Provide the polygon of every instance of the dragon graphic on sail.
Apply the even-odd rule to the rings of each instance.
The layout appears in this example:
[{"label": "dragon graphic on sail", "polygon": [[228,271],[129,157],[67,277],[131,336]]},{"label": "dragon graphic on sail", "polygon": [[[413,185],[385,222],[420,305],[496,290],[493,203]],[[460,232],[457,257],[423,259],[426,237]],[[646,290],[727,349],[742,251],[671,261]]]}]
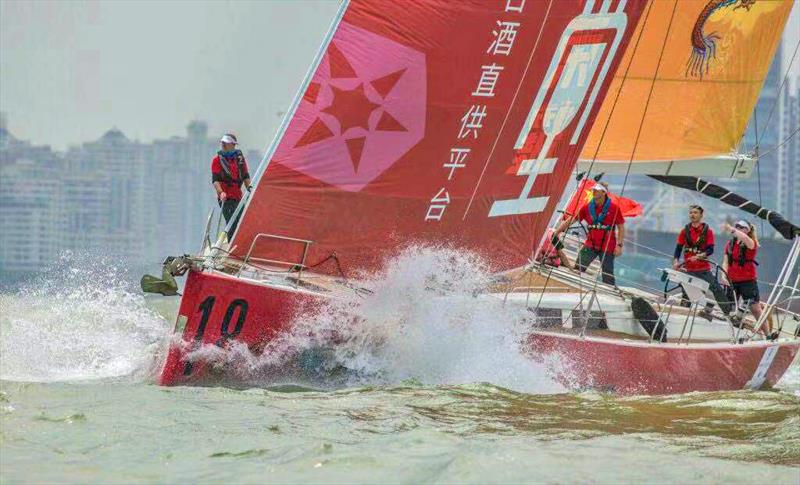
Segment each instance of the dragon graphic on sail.
[{"label": "dragon graphic on sail", "polygon": [[692,52],[687,63],[686,72],[686,76],[697,77],[703,78],[709,71],[711,63],[716,57],[717,42],[721,39],[720,33],[714,32],[706,34],[704,30],[705,25],[711,15],[724,8],[731,7],[735,10],[743,8],[749,12],[757,0],[710,0],[699,14],[691,32],[691,36]]}]

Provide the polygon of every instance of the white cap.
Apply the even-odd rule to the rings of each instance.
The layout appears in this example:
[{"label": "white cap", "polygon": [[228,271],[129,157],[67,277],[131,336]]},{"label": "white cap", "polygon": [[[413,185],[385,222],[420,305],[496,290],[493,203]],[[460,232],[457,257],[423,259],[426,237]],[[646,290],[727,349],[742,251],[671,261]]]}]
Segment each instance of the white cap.
[{"label": "white cap", "polygon": [[238,142],[235,136],[231,134],[225,134],[220,140],[221,143],[228,143],[237,144]]},{"label": "white cap", "polygon": [[745,229],[749,231],[751,227],[749,223],[744,220],[740,220],[735,223],[735,227]]},{"label": "white cap", "polygon": [[593,186],[591,190],[597,190],[602,191],[607,193],[608,191],[607,187],[603,185],[598,183]]}]

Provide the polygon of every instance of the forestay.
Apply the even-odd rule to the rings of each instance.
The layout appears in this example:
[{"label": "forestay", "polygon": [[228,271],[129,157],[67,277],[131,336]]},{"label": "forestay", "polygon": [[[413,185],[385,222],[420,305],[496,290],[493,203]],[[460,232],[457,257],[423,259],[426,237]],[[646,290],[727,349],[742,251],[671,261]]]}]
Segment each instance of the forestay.
[{"label": "forestay", "polygon": [[[237,256],[265,259],[300,260],[304,244],[256,235],[267,234],[313,241],[304,261],[310,265],[336,253],[345,273],[378,268],[383,260],[401,247],[417,243],[452,246],[472,250],[488,258],[494,270],[524,265],[543,233],[573,169],[624,50],[646,3],[632,0],[419,0],[412,2],[353,0],[343,11],[312,72],[277,144],[268,153],[268,163],[231,243]],[[322,265],[314,271],[337,273],[336,265]]]}]

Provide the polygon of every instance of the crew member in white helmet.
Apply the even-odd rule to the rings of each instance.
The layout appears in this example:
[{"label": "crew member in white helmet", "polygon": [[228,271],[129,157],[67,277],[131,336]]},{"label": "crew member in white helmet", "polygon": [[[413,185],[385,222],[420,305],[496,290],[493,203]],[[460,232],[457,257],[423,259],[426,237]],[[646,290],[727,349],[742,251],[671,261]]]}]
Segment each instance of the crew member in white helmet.
[{"label": "crew member in white helmet", "polygon": [[[249,192],[251,188],[251,181],[247,164],[241,151],[235,147],[238,143],[235,135],[227,133],[220,140],[221,148],[213,159],[211,164],[212,182],[217,194],[217,198],[226,222],[229,223],[239,204],[242,199],[242,183]],[[238,216],[231,227],[229,235],[233,235],[238,224]]]}]

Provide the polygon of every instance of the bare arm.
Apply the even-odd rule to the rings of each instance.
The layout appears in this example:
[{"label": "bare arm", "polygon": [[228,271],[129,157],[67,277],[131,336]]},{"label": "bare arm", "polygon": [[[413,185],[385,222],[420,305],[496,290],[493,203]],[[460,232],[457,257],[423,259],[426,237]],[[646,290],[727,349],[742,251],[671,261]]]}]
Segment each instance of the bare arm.
[{"label": "bare arm", "polygon": [[220,182],[215,181],[213,184],[217,194],[218,199],[220,200],[224,200],[226,199],[226,195],[222,187]]},{"label": "bare arm", "polygon": [[754,249],[756,245],[755,241],[742,231],[734,228],[732,234],[739,240],[743,242],[745,246],[749,249]]},{"label": "bare arm", "polygon": [[727,232],[734,236],[735,238],[744,243],[747,248],[753,250],[756,246],[756,242],[745,233],[745,232],[735,228],[726,223],[723,225],[723,229]]},{"label": "bare arm", "polygon": [[730,286],[730,282],[728,277],[728,273],[729,265],[728,258],[724,250],[722,259],[722,263],[720,267],[721,271],[720,272],[720,277],[722,284],[726,286]]},{"label": "bare arm", "polygon": [[623,246],[625,235],[625,228],[624,224],[617,225],[617,246],[614,250],[615,257],[621,255],[623,251]]},{"label": "bare arm", "polygon": [[555,236],[557,236],[568,229],[575,221],[577,219],[573,216],[569,216],[569,217],[561,222],[556,228],[553,234]]}]

